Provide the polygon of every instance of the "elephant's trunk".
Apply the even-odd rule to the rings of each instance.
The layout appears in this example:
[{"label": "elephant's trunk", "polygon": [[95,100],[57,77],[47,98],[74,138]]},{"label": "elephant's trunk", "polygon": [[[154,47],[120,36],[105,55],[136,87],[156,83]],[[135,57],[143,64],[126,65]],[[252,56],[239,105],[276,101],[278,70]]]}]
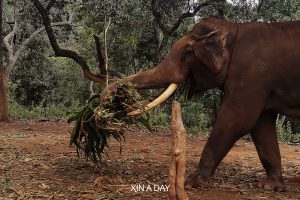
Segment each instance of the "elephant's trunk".
[{"label": "elephant's trunk", "polygon": [[171,76],[167,74],[166,75],[162,75],[165,74],[165,68],[161,66],[156,67],[146,71],[140,72],[136,74],[128,76],[111,84],[107,86],[103,92],[101,94],[100,98],[100,102],[103,101],[104,97],[110,94],[118,85],[129,82],[133,83],[136,87],[137,88],[141,89],[154,88],[161,88],[170,85],[164,93],[163,93],[153,101],[147,105],[146,105],[144,109],[140,109],[133,111],[127,114],[130,116],[141,114],[144,111],[146,111],[151,109],[165,101],[173,94],[178,86],[176,83],[179,83],[179,81],[169,80],[167,79]]}]

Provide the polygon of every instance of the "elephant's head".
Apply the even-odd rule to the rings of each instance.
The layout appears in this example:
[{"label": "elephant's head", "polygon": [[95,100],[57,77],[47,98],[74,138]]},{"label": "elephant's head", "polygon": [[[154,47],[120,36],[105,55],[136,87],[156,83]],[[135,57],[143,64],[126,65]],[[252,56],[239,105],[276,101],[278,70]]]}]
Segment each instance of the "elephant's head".
[{"label": "elephant's head", "polygon": [[[222,86],[226,80],[230,58],[234,35],[236,34],[236,26],[232,23],[225,20],[214,18],[209,18],[195,25],[194,29],[174,44],[167,57],[157,66],[149,70],[145,71],[129,76],[110,85],[105,89],[101,96],[105,96],[111,89],[121,83],[127,82],[131,82],[139,88],[161,88],[170,85],[166,92],[152,103],[146,107],[146,110],[151,108],[157,105],[169,97],[176,89],[177,85],[189,81],[190,85],[190,89],[189,93],[192,94],[205,90]],[[141,113],[137,111],[135,112],[131,112],[130,115]]]}]

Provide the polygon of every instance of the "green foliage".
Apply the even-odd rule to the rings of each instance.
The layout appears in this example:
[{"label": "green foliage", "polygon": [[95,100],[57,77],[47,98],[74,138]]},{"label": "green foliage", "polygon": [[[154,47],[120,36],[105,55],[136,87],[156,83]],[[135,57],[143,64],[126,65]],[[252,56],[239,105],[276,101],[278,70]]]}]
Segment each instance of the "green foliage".
[{"label": "green foliage", "polygon": [[48,105],[47,107],[39,106],[32,106],[26,107],[19,104],[15,101],[10,101],[9,104],[9,115],[14,118],[21,119],[33,120],[44,119],[63,119],[66,115],[67,112],[70,112],[70,110],[73,110],[78,107],[74,103],[73,107],[67,107],[60,105]]},{"label": "green foliage", "polygon": [[278,118],[277,121],[276,126],[278,138],[279,140],[284,142],[288,142],[292,141],[293,136],[292,134],[290,121],[289,123],[288,121],[286,125],[284,125],[284,118],[282,117],[283,118]]},{"label": "green foliage", "polygon": [[188,102],[188,104],[184,106],[183,105],[182,114],[184,122],[184,123],[188,129],[188,131],[192,133],[201,131],[202,132],[209,132],[211,129],[211,118],[208,113],[208,111],[204,106],[204,105],[198,102]]},{"label": "green foliage", "polygon": [[[79,25],[72,27],[68,26],[54,29],[61,47],[77,50],[87,61],[89,66],[96,66],[97,64],[93,34],[99,35],[102,40],[105,20],[111,17],[111,25],[108,32],[107,44],[110,76],[119,75],[126,75],[150,68],[156,63],[161,32],[152,15],[150,1],[135,0],[131,1],[79,1],[62,0],[56,2],[50,12],[52,21],[55,22],[64,21],[70,17],[69,13],[72,11],[74,18],[74,24]],[[78,65],[69,59],[54,57],[47,38],[41,34],[28,47],[22,58],[18,61],[13,73],[9,84],[10,112],[12,116],[23,118],[49,118],[62,117],[67,109],[72,110],[76,107],[84,106],[90,95],[89,90],[89,81],[85,80]],[[247,22],[253,20],[257,20],[266,22],[299,19],[300,15],[300,0],[264,0],[260,7],[257,1],[234,0],[229,3],[229,1],[201,9],[195,18],[185,19],[178,29],[171,37],[164,48],[168,50],[173,42],[188,32],[194,24],[202,19],[211,15],[218,15],[218,9],[224,7],[224,15],[226,19],[237,22]],[[209,132],[214,122],[219,103],[220,90],[207,91],[202,97],[196,97],[186,103],[182,103],[185,123],[190,132]],[[5,17],[12,19],[14,2],[16,2],[18,7],[20,27],[14,39],[15,48],[36,29],[42,26],[39,15],[34,7],[25,0],[13,1],[4,1]],[[159,1],[159,13],[165,26],[171,27],[180,15],[197,5],[197,1],[171,0],[173,1]],[[150,113],[150,121],[152,125],[169,127],[170,107],[169,104]],[[278,126],[279,138],[286,141],[292,139],[291,133],[299,133],[299,128],[292,128],[299,126],[300,122],[291,122],[286,131],[279,122]],[[4,28],[5,35],[11,31],[11,27],[5,23]],[[42,1],[45,6],[49,1]],[[96,71],[96,67],[93,67],[91,71]],[[101,40],[102,48],[105,42]],[[4,58],[4,67],[7,62]]]},{"label": "green foliage", "polygon": [[294,20],[298,18],[299,18],[300,10],[300,2],[297,0],[267,0],[269,1],[265,1],[262,5],[262,8],[260,13],[260,17],[269,21],[275,21]]},{"label": "green foliage", "polygon": [[286,142],[299,143],[300,141],[300,133],[298,132],[299,130],[299,124],[298,120],[293,119],[282,116],[279,116],[276,122],[276,127],[279,141]]},{"label": "green foliage", "polygon": [[300,2],[297,0],[259,0],[258,2],[254,0],[245,1],[243,0],[232,0],[233,4],[228,3],[225,7],[225,16],[229,19],[238,22],[246,22],[259,20],[260,21],[271,22],[289,20],[294,20],[299,19],[300,9]]},{"label": "green foliage", "polygon": [[11,79],[12,80],[11,93],[13,93],[15,97],[14,99],[21,105],[27,106],[31,106],[43,104],[47,105],[49,101],[50,102],[56,101],[54,100],[55,95],[53,89],[58,86],[58,80],[62,78],[63,74],[58,74],[51,64],[51,62],[46,58],[45,51],[48,47],[47,43],[43,40],[34,40],[28,48],[27,52],[22,59],[20,59],[16,67],[15,67],[13,75]]},{"label": "green foliage", "polygon": [[156,109],[153,111],[151,111],[149,115],[150,115],[149,121],[151,125],[151,126],[168,127],[170,126],[170,114],[166,111],[168,110],[162,109]]},{"label": "green foliage", "polygon": [[80,103],[84,103],[89,96],[88,86],[89,82],[84,79],[82,73],[76,64],[68,59],[49,57],[48,52],[49,47],[44,39],[39,38],[33,41],[29,47],[25,55],[18,61],[16,65],[8,87],[11,98],[15,100],[19,104],[26,107],[38,106],[47,107],[50,105],[55,105],[67,107]]},{"label": "green foliage", "polygon": [[294,143],[300,143],[300,133],[297,133],[293,135],[292,140],[291,142]]}]

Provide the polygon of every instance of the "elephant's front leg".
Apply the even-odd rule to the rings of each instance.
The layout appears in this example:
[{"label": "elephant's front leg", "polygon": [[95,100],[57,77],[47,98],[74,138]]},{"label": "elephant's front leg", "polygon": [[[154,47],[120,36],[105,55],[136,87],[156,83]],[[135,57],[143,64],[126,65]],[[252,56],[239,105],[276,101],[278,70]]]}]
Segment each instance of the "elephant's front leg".
[{"label": "elephant's front leg", "polygon": [[261,188],[271,188],[277,191],[284,191],[286,188],[282,176],[281,159],[279,147],[277,138],[276,129],[276,113],[270,112],[263,112],[259,118],[251,133],[252,138],[254,142],[260,159],[262,164],[265,169],[268,176],[257,185]]},{"label": "elephant's front leg", "polygon": [[244,135],[250,132],[261,112],[264,105],[264,101],[262,100],[255,102],[248,102],[252,99],[245,96],[244,97],[247,100],[243,101],[243,97],[240,97],[235,100],[230,99],[228,100],[225,98],[219,113],[211,134],[203,150],[199,164],[195,172],[188,178],[187,183],[195,187],[202,187],[206,185],[208,179],[214,174],[215,170],[224,157],[228,152],[237,140]]}]

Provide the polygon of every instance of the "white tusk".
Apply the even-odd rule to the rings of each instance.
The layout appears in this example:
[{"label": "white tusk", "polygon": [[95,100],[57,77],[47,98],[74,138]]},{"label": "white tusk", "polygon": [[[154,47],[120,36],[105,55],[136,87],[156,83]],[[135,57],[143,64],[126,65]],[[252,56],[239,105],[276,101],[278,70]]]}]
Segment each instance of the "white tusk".
[{"label": "white tusk", "polygon": [[142,109],[138,109],[127,113],[128,116],[132,116],[140,114],[155,107],[168,99],[175,91],[178,86],[177,84],[173,83],[171,84],[170,84],[168,88],[158,97],[154,100],[145,106],[143,110]]}]

